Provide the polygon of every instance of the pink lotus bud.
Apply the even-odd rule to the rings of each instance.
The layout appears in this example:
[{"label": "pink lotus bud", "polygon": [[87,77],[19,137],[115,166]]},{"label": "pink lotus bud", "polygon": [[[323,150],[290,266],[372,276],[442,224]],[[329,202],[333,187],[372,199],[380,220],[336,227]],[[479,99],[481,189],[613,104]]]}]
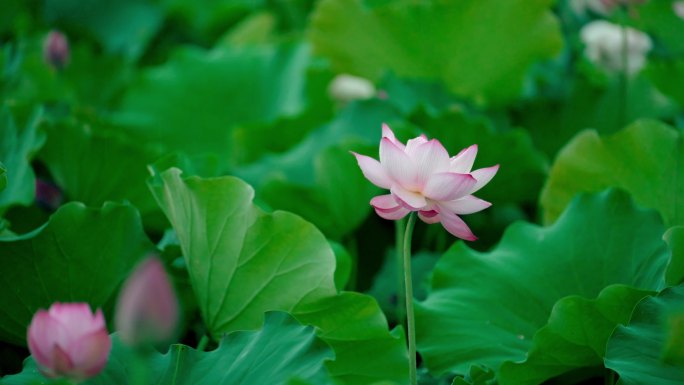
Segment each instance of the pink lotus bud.
[{"label": "pink lotus bud", "polygon": [[58,70],[63,69],[69,63],[70,52],[67,37],[61,32],[53,29],[47,36],[44,43],[43,52],[45,62]]},{"label": "pink lotus bud", "polygon": [[37,178],[35,182],[36,199],[36,203],[41,207],[47,210],[52,211],[56,210],[61,204],[63,200],[63,196],[62,193],[58,187],[51,183],[38,178]]},{"label": "pink lotus bud", "polygon": [[94,315],[87,303],[53,303],[48,311],[40,310],[35,313],[28,329],[27,336],[29,349],[41,372],[48,377],[66,377],[72,380],[79,381],[96,375],[105,367],[111,348],[111,340],[106,328],[104,317],[99,308]]},{"label": "pink lotus bud", "polygon": [[179,309],[174,290],[169,280],[162,263],[157,257],[149,257],[138,265],[132,274],[127,280],[119,296],[115,321],[116,329],[120,332],[120,336],[123,341],[131,345],[138,345],[148,343],[155,344],[165,342],[172,338],[178,323]]}]

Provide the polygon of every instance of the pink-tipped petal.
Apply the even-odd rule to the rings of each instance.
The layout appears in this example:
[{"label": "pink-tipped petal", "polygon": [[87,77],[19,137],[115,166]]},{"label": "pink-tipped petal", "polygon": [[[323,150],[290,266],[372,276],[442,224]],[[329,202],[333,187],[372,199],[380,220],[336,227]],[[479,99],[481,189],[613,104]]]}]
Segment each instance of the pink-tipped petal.
[{"label": "pink-tipped petal", "polygon": [[50,307],[49,311],[52,318],[59,320],[62,325],[67,328],[70,334],[75,335],[92,332],[102,328],[105,326],[104,318],[100,311],[100,315],[94,315],[90,307],[87,303],[55,303]]},{"label": "pink-tipped petal", "polygon": [[417,148],[421,145],[428,142],[427,137],[423,134],[418,137],[408,140],[407,145],[406,143],[405,151],[409,156],[413,156],[414,155]]},{"label": "pink-tipped petal", "polygon": [[388,139],[399,148],[403,151],[405,148],[404,144],[399,141],[398,140],[393,132],[390,127],[386,123],[382,123],[382,138],[386,138]]},{"label": "pink-tipped petal", "polygon": [[430,210],[432,211],[419,211],[418,213],[418,217],[424,222],[430,224],[438,223],[442,220],[441,219],[439,215],[436,211]]},{"label": "pink-tipped petal", "polygon": [[476,179],[469,174],[447,173],[436,173],[431,175],[423,192],[424,195],[429,198],[436,201],[450,201],[464,196],[468,194],[476,183]]},{"label": "pink-tipped petal", "polygon": [[496,174],[499,169],[499,165],[495,165],[487,168],[484,168],[473,171],[471,174],[477,181],[473,188],[470,192],[471,194],[479,190],[487,184]]},{"label": "pink-tipped petal", "polygon": [[27,337],[29,349],[35,360],[38,364],[47,367],[52,367],[52,348],[56,343],[53,330],[58,322],[52,320],[47,310],[40,310],[34,314],[27,333]]},{"label": "pink-tipped petal", "polygon": [[376,208],[375,210],[378,216],[388,220],[397,220],[401,219],[407,215],[411,211],[403,207],[399,206],[393,210],[381,210]]},{"label": "pink-tipped petal", "polygon": [[72,359],[75,367],[84,368],[82,374],[84,378],[93,376],[101,371],[107,363],[112,344],[111,339],[105,330],[103,329],[84,336],[74,343],[70,350]]},{"label": "pink-tipped petal", "polygon": [[58,345],[54,345],[52,352],[52,367],[46,369],[48,376],[53,375],[60,376],[65,375],[69,375],[74,374],[75,365],[69,354]]},{"label": "pink-tipped petal", "polygon": [[416,167],[414,163],[403,150],[399,148],[387,138],[382,138],[380,145],[380,163],[391,180],[407,189],[413,189],[418,190],[419,188],[416,184]]},{"label": "pink-tipped petal", "polygon": [[364,176],[372,183],[381,188],[388,189],[392,186],[392,181],[380,163],[373,158],[352,152],[352,153],[356,158],[358,164],[361,169]]},{"label": "pink-tipped petal", "polygon": [[399,203],[406,208],[413,211],[421,209],[427,207],[427,202],[425,198],[422,194],[410,191],[405,189],[400,186],[394,185],[390,191],[397,201]]},{"label": "pink-tipped petal", "polygon": [[416,179],[414,179],[415,187],[420,190],[424,189],[426,184],[430,178],[432,174],[436,173],[449,171],[449,158],[448,153],[441,143],[434,139],[417,146],[411,155],[411,158],[417,167]]},{"label": "pink-tipped petal", "polygon": [[386,194],[388,195],[383,195],[377,196],[371,199],[370,203],[374,208],[382,210],[393,210],[400,206],[395,199],[391,194]]},{"label": "pink-tipped petal", "polygon": [[472,232],[465,222],[461,218],[454,214],[447,211],[440,211],[440,216],[442,225],[448,232],[457,237],[466,240],[471,241],[475,241],[477,238]]},{"label": "pink-tipped petal", "polygon": [[461,198],[455,200],[447,201],[440,202],[440,206],[453,213],[459,215],[465,215],[475,213],[483,210],[491,206],[491,203],[471,195],[468,195]]},{"label": "pink-tipped petal", "polygon": [[464,149],[455,156],[450,159],[450,171],[457,173],[469,173],[471,170],[475,160],[478,150],[478,146],[475,144]]}]

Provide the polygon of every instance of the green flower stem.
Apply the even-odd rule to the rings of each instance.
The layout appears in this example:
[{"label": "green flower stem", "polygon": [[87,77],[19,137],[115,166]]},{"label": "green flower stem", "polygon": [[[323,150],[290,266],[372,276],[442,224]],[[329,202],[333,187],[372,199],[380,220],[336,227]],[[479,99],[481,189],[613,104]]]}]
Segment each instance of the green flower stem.
[{"label": "green flower stem", "polygon": [[205,334],[206,335],[203,335],[198,343],[196,350],[200,351],[204,351],[209,341],[209,337]]},{"label": "green flower stem", "polygon": [[397,262],[396,271],[397,269],[397,302],[395,315],[398,324],[403,324],[405,320],[405,293],[403,269],[403,254],[402,249],[404,241],[405,221],[403,218],[395,222],[395,246]]},{"label": "green flower stem", "polygon": [[416,213],[412,211],[408,218],[404,234],[403,245],[403,255],[404,279],[406,306],[407,329],[408,339],[409,366],[410,385],[417,385],[416,351],[415,334],[415,320],[413,304],[413,295],[411,265],[411,244],[412,234],[416,218]]},{"label": "green flower stem", "polygon": [[620,19],[621,43],[621,70],[619,74],[619,94],[620,100],[618,114],[618,127],[623,127],[627,122],[629,79],[628,70],[628,47],[629,49],[627,29],[625,21],[629,14],[629,9],[627,9]]},{"label": "green flower stem", "polygon": [[149,378],[150,373],[148,365],[149,365],[150,352],[147,350],[141,348],[137,348],[132,355],[132,359],[130,371],[131,381],[131,385],[144,385],[150,383]]}]

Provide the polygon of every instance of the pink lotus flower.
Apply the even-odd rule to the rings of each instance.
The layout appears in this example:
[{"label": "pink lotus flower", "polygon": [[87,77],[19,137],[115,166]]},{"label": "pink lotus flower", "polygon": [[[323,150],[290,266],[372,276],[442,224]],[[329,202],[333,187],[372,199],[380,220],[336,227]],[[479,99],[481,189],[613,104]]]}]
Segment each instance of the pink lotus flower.
[{"label": "pink lotus flower", "polygon": [[393,132],[387,125],[383,124],[383,135],[379,148],[380,161],[353,152],[365,177],[378,187],[390,190],[390,194],[377,196],[370,202],[379,216],[391,220],[399,220],[412,211],[417,211],[420,219],[427,223],[441,223],[448,232],[459,238],[472,241],[478,239],[459,216],[478,212],[489,207],[490,203],[470,195],[479,190],[491,180],[498,170],[499,165],[471,171],[477,152],[477,145],[473,145],[463,150],[457,155],[450,158],[447,151],[437,139],[429,140],[423,135],[408,141],[405,145],[397,140]]},{"label": "pink lotus flower", "polygon": [[115,324],[122,340],[131,345],[150,343],[154,344],[165,342],[173,336],[178,322],[179,310],[174,290],[169,280],[162,263],[157,257],[150,257],[141,262],[125,283],[118,300]]},{"label": "pink lotus flower", "polygon": [[94,315],[87,303],[53,303],[48,311],[40,310],[35,313],[28,329],[27,336],[29,349],[38,366],[39,370],[46,376],[51,378],[64,377],[78,381],[94,376],[102,370],[107,362],[111,346],[111,339],[107,332],[104,317],[99,308]]}]

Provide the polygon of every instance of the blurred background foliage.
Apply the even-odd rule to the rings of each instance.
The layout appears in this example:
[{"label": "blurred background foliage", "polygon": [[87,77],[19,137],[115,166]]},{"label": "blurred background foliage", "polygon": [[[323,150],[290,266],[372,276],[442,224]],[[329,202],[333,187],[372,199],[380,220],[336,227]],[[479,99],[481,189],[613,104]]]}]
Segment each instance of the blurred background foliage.
[{"label": "blurred background foliage", "polygon": [[[74,201],[96,208],[112,200],[140,213],[145,234],[160,248],[175,277],[187,313],[184,342],[191,343],[205,333],[189,283],[172,226],[148,188],[149,170],[180,166],[186,174],[207,177],[235,175],[255,188],[254,204],[264,211],[287,210],[314,224],[334,247],[338,270],[335,277],[338,288],[373,294],[393,326],[397,321],[397,282],[393,256],[395,224],[376,218],[367,202],[380,191],[364,178],[349,150],[376,157],[382,121],[390,124],[402,141],[422,133],[440,140],[452,154],[476,142],[480,151],[474,168],[501,164],[499,175],[478,195],[495,204],[489,210],[464,218],[480,238],[466,251],[450,250],[443,259],[460,257],[468,270],[472,253],[529,247],[538,229],[525,228],[525,236],[502,239],[505,229],[514,222],[553,224],[576,194],[618,187],[631,194],[585,199],[599,213],[628,198],[658,212],[665,227],[682,226],[682,129],[684,122],[684,20],[677,1],[661,0],[622,2],[607,10],[588,6],[591,1],[551,0],[0,0],[0,235],[7,239],[31,232],[46,223],[59,207]],[[648,33],[650,46],[638,71],[616,71],[591,58],[581,30],[599,19]],[[520,359],[532,348],[538,355],[499,370],[502,357],[464,357],[460,363],[443,362],[428,352],[424,355],[435,379],[424,373],[424,383],[444,383],[457,372],[462,383],[489,384],[491,371],[463,367],[469,362],[492,366],[502,379],[533,372],[553,340],[547,336],[521,347],[513,334],[503,334],[514,346],[506,359]],[[415,266],[419,300],[448,289],[442,281],[429,284],[437,260],[455,241],[439,226],[417,226]],[[588,291],[561,290],[563,295],[544,298],[547,312],[565,295],[624,295],[636,306],[638,293],[662,290],[665,284],[657,279],[643,283],[632,276],[605,280]],[[21,338],[14,332],[0,347],[0,374],[19,372],[26,351],[11,344]],[[45,57],[50,31],[61,31],[68,41],[68,52],[60,64]],[[599,221],[586,208],[556,224],[581,233],[580,219]],[[580,364],[567,362],[539,381],[586,366],[602,365],[595,357]],[[641,306],[663,307],[665,303],[682,301],[680,290],[671,290]],[[482,301],[502,300],[485,281],[470,287],[486,297]],[[641,316],[637,324],[619,330],[627,336],[631,328],[655,328],[653,317]],[[530,334],[545,326],[549,313],[535,314]],[[625,220],[639,220],[641,213],[625,202]],[[424,331],[423,349],[444,337]],[[601,290],[617,283],[635,286],[637,291]],[[615,357],[607,366],[617,371],[629,365]],[[665,230],[659,223],[650,241],[658,243]],[[591,251],[601,253],[601,245],[586,234]],[[623,352],[620,341],[609,342],[608,352]],[[429,297],[424,306],[425,317],[432,317]],[[658,275],[669,262],[658,257]],[[670,269],[671,285],[682,279]],[[446,274],[444,265],[437,265],[435,274]],[[612,317],[626,323],[629,316]],[[112,230],[120,238],[127,234]]]}]

